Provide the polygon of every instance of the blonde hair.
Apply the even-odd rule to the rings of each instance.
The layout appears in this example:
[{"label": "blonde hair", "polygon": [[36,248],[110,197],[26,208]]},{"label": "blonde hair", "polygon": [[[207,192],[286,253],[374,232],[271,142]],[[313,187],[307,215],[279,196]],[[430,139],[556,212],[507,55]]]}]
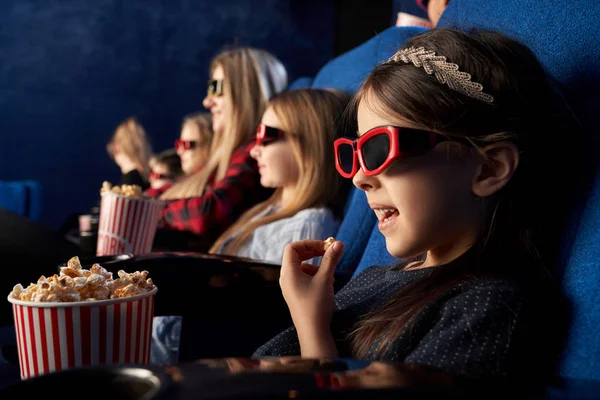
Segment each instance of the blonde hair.
[{"label": "blonde hair", "polygon": [[106,147],[108,153],[113,159],[115,155],[114,150],[115,146],[129,158],[135,165],[137,170],[147,179],[149,175],[150,171],[149,161],[152,154],[150,143],[146,133],[142,126],[135,117],[130,117],[118,125],[113,136]]},{"label": "blonde hair", "polygon": [[217,252],[228,239],[239,233],[224,249],[225,254],[235,255],[240,248],[258,227],[292,216],[304,209],[319,206],[329,206],[335,211],[341,211],[341,199],[345,197],[341,191],[345,189],[342,178],[335,170],[333,147],[334,140],[341,136],[342,124],[341,117],[351,97],[344,93],[331,90],[315,89],[300,89],[281,93],[273,98],[269,103],[279,120],[286,139],[291,145],[294,156],[299,169],[299,177],[296,186],[297,195],[294,201],[272,214],[252,220],[267,208],[280,202],[283,188],[278,188],[270,198],[249,210],[240,217],[237,222],[224,232],[210,249],[211,254]]},{"label": "blonde hair", "polygon": [[199,135],[199,147],[193,150],[202,154],[202,158],[205,163],[209,156],[214,133],[212,127],[212,118],[210,113],[206,112],[195,112],[197,113],[190,114],[184,117],[181,128],[183,128],[187,124],[193,124],[197,128]]},{"label": "blonde hair", "polygon": [[209,159],[203,169],[169,189],[162,195],[160,199],[176,199],[202,196],[211,176],[215,173],[215,181],[220,181],[224,176],[229,166],[232,153],[254,134],[264,111],[268,100],[275,94],[287,88],[287,71],[281,62],[271,54],[263,50],[251,48],[237,48],[224,51],[219,54],[212,60],[210,68],[211,74],[219,65],[223,70],[224,74],[223,87],[223,94],[229,103],[229,115],[224,116],[229,123],[223,132],[215,132],[211,146]]}]

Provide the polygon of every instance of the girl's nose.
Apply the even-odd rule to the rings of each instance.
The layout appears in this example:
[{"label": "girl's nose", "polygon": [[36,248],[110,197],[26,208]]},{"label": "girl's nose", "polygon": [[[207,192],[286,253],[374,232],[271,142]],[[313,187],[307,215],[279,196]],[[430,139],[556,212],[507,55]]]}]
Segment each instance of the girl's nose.
[{"label": "girl's nose", "polygon": [[353,183],[357,188],[366,192],[375,188],[378,184],[377,176],[366,176],[363,172],[361,167],[353,178]]}]

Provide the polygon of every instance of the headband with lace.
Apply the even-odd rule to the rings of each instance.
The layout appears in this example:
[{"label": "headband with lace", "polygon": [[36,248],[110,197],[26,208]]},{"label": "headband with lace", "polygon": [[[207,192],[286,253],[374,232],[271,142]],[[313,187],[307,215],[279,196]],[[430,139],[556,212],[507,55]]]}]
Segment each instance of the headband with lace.
[{"label": "headband with lace", "polygon": [[464,94],[470,97],[490,104],[494,102],[494,97],[482,91],[483,87],[481,84],[471,81],[471,75],[465,72],[461,72],[458,65],[446,61],[446,57],[437,55],[432,51],[426,50],[422,47],[417,48],[413,47],[398,50],[386,63],[403,61],[405,63],[411,63],[418,67],[422,67],[429,76],[433,73],[440,83],[445,84],[453,90]]}]

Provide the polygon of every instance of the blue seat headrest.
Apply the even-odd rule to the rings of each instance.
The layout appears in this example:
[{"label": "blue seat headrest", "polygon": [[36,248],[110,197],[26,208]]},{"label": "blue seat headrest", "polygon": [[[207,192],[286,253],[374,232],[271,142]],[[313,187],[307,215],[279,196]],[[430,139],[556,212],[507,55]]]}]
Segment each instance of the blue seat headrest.
[{"label": "blue seat headrest", "polygon": [[[497,31],[518,40],[532,50],[550,75],[557,82],[585,129],[597,139],[600,135],[597,113],[600,108],[600,28],[600,2],[593,0],[541,2],[514,0],[451,0],[438,25],[464,29],[479,27]],[[567,378],[600,380],[600,336],[597,332],[600,322],[600,220],[600,179],[598,177],[582,211],[573,221],[574,233],[565,232],[565,242],[570,242],[567,249],[568,255],[563,277],[564,294],[571,303],[572,313],[571,329],[560,367],[560,375]],[[569,188],[557,188],[557,190],[569,190]]]},{"label": "blue seat headrest", "polygon": [[390,27],[373,38],[359,46],[341,55],[327,63],[319,72],[315,78],[312,86],[316,88],[332,88],[352,92],[356,92],[365,78],[377,64],[386,60],[393,55],[398,48],[409,38],[425,30],[424,28],[416,27]]}]

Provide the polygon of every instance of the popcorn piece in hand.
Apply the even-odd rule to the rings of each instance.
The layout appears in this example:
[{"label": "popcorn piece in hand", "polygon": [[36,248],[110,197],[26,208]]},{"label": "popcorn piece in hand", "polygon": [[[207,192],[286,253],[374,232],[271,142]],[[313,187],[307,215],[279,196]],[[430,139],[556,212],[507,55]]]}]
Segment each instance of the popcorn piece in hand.
[{"label": "popcorn piece in hand", "polygon": [[336,240],[332,237],[330,237],[324,241],[324,245],[323,245],[325,252],[335,241]]}]

